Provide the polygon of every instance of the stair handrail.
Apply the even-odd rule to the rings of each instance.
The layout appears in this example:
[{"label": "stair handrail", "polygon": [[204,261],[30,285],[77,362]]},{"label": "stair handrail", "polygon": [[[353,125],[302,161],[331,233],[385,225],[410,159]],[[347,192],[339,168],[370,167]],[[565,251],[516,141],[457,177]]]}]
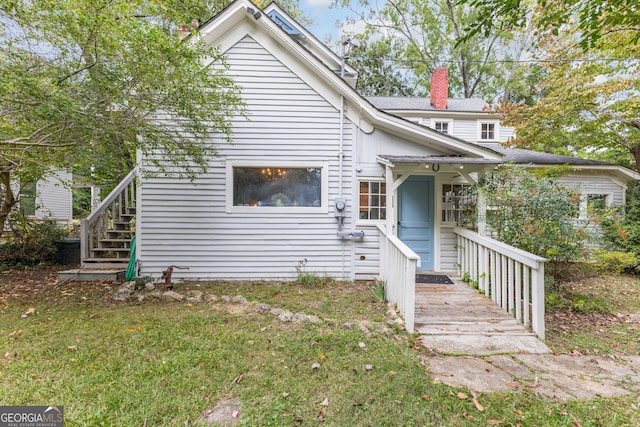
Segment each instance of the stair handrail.
[{"label": "stair handrail", "polygon": [[108,207],[118,196],[121,192],[125,190],[130,183],[134,180],[137,174],[138,168],[137,166],[131,170],[127,176],[111,191],[107,197],[103,199],[97,207],[86,217],[84,221],[88,223],[94,222],[98,215],[108,208]]},{"label": "stair handrail", "polygon": [[82,262],[89,257],[90,253],[89,242],[90,238],[89,234],[92,226],[104,211],[106,211],[122,192],[126,190],[133,181],[137,175],[138,167],[134,167],[121,181],[100,203],[86,218],[81,221],[81,229],[80,233],[81,241]]}]

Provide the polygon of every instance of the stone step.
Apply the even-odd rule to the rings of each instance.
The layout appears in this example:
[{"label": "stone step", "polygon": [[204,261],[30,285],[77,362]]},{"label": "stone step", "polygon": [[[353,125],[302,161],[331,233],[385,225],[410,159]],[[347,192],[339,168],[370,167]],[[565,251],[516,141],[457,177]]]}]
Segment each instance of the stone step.
[{"label": "stone step", "polygon": [[541,341],[532,335],[526,336],[500,335],[468,335],[452,334],[450,335],[426,335],[421,338],[423,345],[435,351],[446,354],[487,355],[493,354],[516,353],[545,354],[550,353],[549,348]]},{"label": "stone step", "polygon": [[68,281],[99,281],[103,280],[114,281],[125,281],[126,269],[118,268],[95,268],[86,268],[67,270],[58,273],[58,279]]}]

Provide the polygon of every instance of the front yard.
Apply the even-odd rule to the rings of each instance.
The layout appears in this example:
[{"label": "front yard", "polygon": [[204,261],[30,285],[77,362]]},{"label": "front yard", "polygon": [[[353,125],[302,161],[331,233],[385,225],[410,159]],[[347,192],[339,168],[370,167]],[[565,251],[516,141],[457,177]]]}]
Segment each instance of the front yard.
[{"label": "front yard", "polygon": [[[431,355],[410,335],[387,323],[387,305],[376,300],[366,284],[327,283],[311,286],[283,283],[211,283],[176,285],[177,291],[195,290],[220,297],[241,295],[247,299],[215,300],[200,303],[150,300],[116,303],[111,300],[118,284],[104,283],[57,283],[52,270],[6,271],[0,275],[0,402],[4,405],[64,405],[66,426],[154,426],[205,425],[204,417],[221,401],[239,403],[238,425],[329,425],[333,426],[464,425],[639,425],[638,396],[563,403],[539,397],[529,391],[477,394],[478,407],[469,396],[471,391],[449,387],[431,380],[427,366]],[[549,345],[556,351],[638,354],[638,322],[605,324],[583,331],[572,322],[565,332],[561,310],[549,316]],[[638,279],[624,277],[612,281],[604,294],[619,295],[618,282],[630,293],[619,301],[638,300]],[[319,321],[283,321],[271,308],[318,317]],[[578,341],[578,332],[593,337],[593,341]]]}]

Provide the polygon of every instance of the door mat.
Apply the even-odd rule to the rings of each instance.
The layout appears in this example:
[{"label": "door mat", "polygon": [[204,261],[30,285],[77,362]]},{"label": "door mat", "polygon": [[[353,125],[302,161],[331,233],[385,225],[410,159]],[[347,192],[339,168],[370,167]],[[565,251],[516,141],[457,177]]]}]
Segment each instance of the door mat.
[{"label": "door mat", "polygon": [[431,284],[453,284],[450,278],[446,275],[442,275],[420,274],[416,274],[416,283]]}]

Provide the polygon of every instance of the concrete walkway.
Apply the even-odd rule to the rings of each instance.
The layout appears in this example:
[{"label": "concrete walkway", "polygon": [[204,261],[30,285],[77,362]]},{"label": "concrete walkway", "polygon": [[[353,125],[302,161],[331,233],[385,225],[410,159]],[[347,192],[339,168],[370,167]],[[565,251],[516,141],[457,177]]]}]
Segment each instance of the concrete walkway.
[{"label": "concrete walkway", "polygon": [[423,344],[435,352],[446,354],[483,355],[514,353],[544,354],[549,352],[549,348],[522,324],[488,298],[466,284],[454,279],[454,284],[416,284],[416,300],[415,329],[422,337]]},{"label": "concrete walkway", "polygon": [[561,355],[551,355],[547,346],[525,327],[489,299],[464,283],[454,279],[454,284],[416,284],[416,331],[422,335],[423,344],[440,355],[426,358],[432,378],[436,381],[455,387],[465,387],[476,392],[497,392],[530,390],[539,395],[561,401],[617,396],[640,392],[640,356],[600,357]]},{"label": "concrete walkway", "polygon": [[612,397],[640,392],[640,356],[628,356],[615,358],[561,355],[517,354],[513,355],[497,355],[485,357],[453,356],[437,356],[428,359],[429,369],[434,380],[455,387],[465,387],[476,392],[516,391],[530,390],[539,395],[561,401],[577,399],[588,399],[598,397]]}]

